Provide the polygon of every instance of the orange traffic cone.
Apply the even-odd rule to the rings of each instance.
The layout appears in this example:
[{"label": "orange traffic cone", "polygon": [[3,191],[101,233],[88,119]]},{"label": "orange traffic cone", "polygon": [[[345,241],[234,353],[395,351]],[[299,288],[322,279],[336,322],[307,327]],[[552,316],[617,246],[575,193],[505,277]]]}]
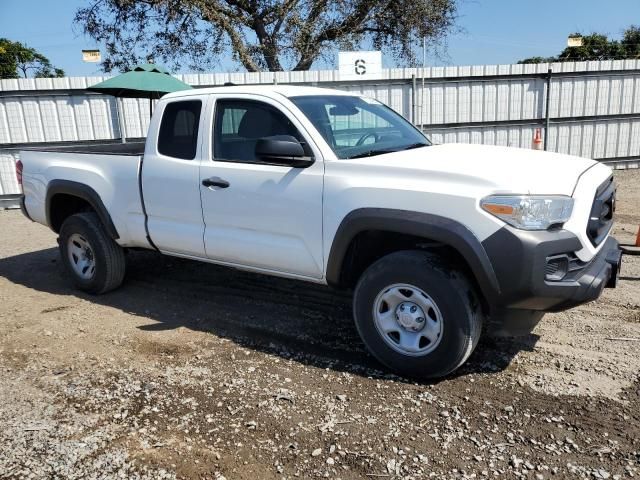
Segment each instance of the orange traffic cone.
[{"label": "orange traffic cone", "polygon": [[635,244],[620,244],[620,248],[623,254],[630,255],[636,255],[636,256],[640,255],[640,226],[639,226],[635,241]]},{"label": "orange traffic cone", "polygon": [[541,131],[540,127],[535,129],[534,138],[532,144],[532,149],[537,150],[542,150],[543,146],[543,143],[541,135]]}]

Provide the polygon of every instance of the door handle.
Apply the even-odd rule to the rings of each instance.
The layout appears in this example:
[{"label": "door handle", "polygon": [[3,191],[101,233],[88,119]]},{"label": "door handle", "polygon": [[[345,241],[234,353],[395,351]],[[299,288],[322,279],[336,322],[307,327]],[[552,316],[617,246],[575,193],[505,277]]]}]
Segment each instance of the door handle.
[{"label": "door handle", "polygon": [[211,177],[206,179],[202,180],[202,185],[206,187],[215,187],[226,188],[230,186],[230,184],[228,181],[224,180],[219,177]]}]

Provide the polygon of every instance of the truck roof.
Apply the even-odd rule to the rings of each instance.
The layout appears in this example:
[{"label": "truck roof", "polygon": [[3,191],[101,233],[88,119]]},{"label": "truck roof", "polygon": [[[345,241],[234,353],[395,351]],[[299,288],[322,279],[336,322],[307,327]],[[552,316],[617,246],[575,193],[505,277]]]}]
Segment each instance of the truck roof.
[{"label": "truck roof", "polygon": [[280,95],[286,97],[308,96],[321,95],[337,95],[352,96],[357,94],[341,90],[314,87],[291,85],[234,85],[232,86],[225,86],[201,88],[195,88],[191,90],[185,90],[167,94],[161,98],[165,99],[190,96],[197,95],[227,93],[236,94],[257,93],[267,96],[275,96]]}]

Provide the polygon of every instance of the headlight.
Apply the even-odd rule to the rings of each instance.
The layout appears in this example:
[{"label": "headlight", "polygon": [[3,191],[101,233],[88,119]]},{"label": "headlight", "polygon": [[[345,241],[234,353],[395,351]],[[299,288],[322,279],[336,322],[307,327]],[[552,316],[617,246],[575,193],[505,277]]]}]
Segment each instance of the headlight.
[{"label": "headlight", "polygon": [[565,196],[529,196],[525,195],[517,196],[498,195],[487,197],[481,200],[480,205],[482,209],[517,228],[525,230],[545,230],[553,225],[565,223],[570,218],[573,206],[573,198]]}]

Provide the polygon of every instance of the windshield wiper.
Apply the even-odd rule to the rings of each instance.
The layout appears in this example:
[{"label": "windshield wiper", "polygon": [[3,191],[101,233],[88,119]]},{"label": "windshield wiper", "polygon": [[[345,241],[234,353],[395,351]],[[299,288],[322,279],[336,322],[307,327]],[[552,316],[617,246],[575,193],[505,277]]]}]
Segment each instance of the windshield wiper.
[{"label": "windshield wiper", "polygon": [[347,158],[352,159],[367,157],[384,154],[393,152],[396,150],[382,149],[372,149],[359,154],[347,157]]},{"label": "windshield wiper", "polygon": [[429,146],[429,144],[425,143],[414,143],[402,148],[401,150],[408,150],[423,147]]},{"label": "windshield wiper", "polygon": [[362,158],[367,157],[383,154],[390,153],[418,148],[423,147],[430,146],[426,143],[415,143],[402,147],[398,148],[384,149],[374,149],[366,151],[365,152],[348,157],[350,159]]}]

